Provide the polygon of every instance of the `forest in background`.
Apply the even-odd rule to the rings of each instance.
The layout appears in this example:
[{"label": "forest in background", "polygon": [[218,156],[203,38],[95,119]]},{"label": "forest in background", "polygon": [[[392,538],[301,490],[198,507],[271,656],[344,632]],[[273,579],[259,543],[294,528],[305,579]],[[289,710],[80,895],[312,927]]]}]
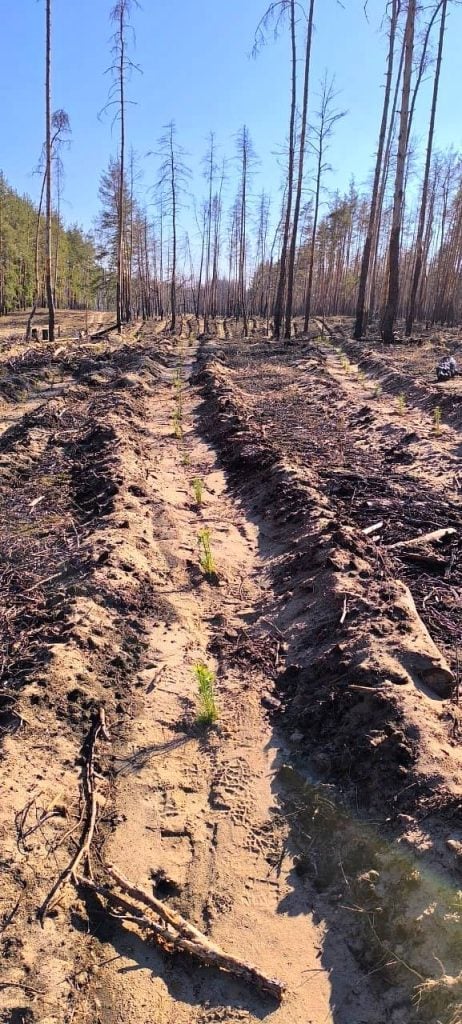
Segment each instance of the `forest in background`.
[{"label": "forest in background", "polygon": [[[45,217],[28,197],[18,195],[9,185],[0,171],[0,314],[26,310],[33,304],[36,273],[37,268],[39,283],[39,305],[46,306],[45,269]],[[53,280],[57,307],[80,310],[88,303],[93,303],[99,290],[102,272],[96,260],[97,255],[93,240],[77,226],[65,227],[60,216],[55,211],[52,222],[53,252]]]},{"label": "forest in background", "polygon": [[[384,84],[382,109],[377,111],[376,161],[367,191],[352,180],[347,194],[331,188],[333,177],[328,148],[338,121],[344,117],[334,78],[326,71],[321,83],[312,82],[310,73],[315,36],[316,0],[300,5],[293,0],[273,1],[255,30],[254,55],[276,35],[285,33],[291,77],[281,194],[273,197],[258,187],[264,178],[247,124],[238,129],[234,152],[225,156],[213,130],[204,154],[202,195],[192,195],[190,170],[173,121],[164,127],[154,154],[158,167],[147,187],[141,188],[142,162],[130,146],[127,91],[134,92],[133,34],[137,4],[132,0],[119,0],[109,13],[113,29],[108,107],[120,132],[117,151],[101,176],[99,190],[101,212],[91,236],[74,227],[65,229],[60,215],[63,157],[69,126],[65,111],[49,112],[49,131],[42,156],[43,186],[50,180],[50,239],[47,228],[47,211],[21,198],[0,178],[0,313],[44,304],[47,296],[47,248],[52,297],[57,307],[115,309],[118,326],[137,317],[170,317],[173,330],[177,312],[191,312],[205,319],[218,315],[242,319],[245,334],[249,314],[264,317],[277,336],[291,337],[293,316],[303,316],[306,331],[311,314],[355,316],[355,334],[359,339],[370,324],[379,325],[384,340],[393,341],[396,321],[404,317],[409,335],[416,321],[454,325],[461,318],[462,208],[462,160],[457,150],[439,151],[435,145],[439,85],[448,13],[454,0],[436,0],[428,6],[412,0],[394,0],[384,6],[382,32],[386,42],[383,67],[377,72]],[[412,129],[424,82],[432,80],[426,139],[416,139]],[[183,227],[184,210],[193,211],[196,227],[193,237]],[[52,64],[51,6],[49,2],[48,67]],[[230,178],[238,184],[231,194]]]}]

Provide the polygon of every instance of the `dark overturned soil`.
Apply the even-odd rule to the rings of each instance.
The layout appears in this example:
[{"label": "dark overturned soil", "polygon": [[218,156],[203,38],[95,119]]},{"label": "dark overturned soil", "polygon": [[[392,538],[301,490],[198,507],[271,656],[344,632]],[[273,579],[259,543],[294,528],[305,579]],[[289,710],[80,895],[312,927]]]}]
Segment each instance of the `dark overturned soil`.
[{"label": "dark overturned soil", "polygon": [[[430,437],[421,436],[420,425],[390,413],[362,385],[340,384],[326,366],[326,355],[243,347],[229,351],[219,350],[220,361],[205,367],[198,379],[204,394],[203,419],[205,431],[219,446],[236,488],[244,489],[255,513],[273,521],[281,552],[274,566],[274,586],[280,597],[277,622],[289,623],[290,657],[279,685],[286,712],[324,769],[325,778],[336,778],[361,804],[410,812],[419,806],[420,813],[459,802],[459,785],[448,787],[443,769],[439,776],[431,750],[432,772],[423,749],[427,702],[447,743],[458,747],[459,715],[457,704],[445,705],[440,698],[454,696],[458,677],[458,653],[462,640],[460,531],[462,516],[460,502],[451,485],[451,458],[442,453],[428,474]],[[437,547],[392,548],[397,543],[450,525],[456,532]],[[453,672],[435,672],[434,650],[427,665],[418,653],[424,649],[422,622]],[[406,721],[405,701],[423,708],[412,707],[412,721]],[[426,764],[421,778],[412,774],[417,764]],[[362,532],[378,522],[377,530],[370,537]]]},{"label": "dark overturned soil", "polygon": [[[377,387],[388,371],[368,357],[359,373],[343,354],[357,352],[342,334],[342,352],[322,339],[283,348],[266,339],[256,320],[245,342],[232,322],[214,324],[210,339],[202,338],[190,387],[187,381],[200,325],[185,317],[178,340],[156,325],[139,326],[121,342],[33,346],[23,354],[4,343],[0,357],[1,471],[0,590],[0,724],[7,770],[2,781],[2,895],[0,937],[5,967],[0,983],[0,1020],[76,1024],[125,1022],[175,1024],[272,1020],[286,1024],[305,1023],[305,983],[311,1024],[461,1023],[462,918],[459,889],[462,858],[459,653],[462,644],[461,585],[460,441],[454,404],[440,400],[446,423],[436,432],[426,396],[409,386],[404,404],[396,403],[407,378]],[[78,791],[88,730],[102,705],[114,740],[98,756],[97,771],[101,793],[94,857],[96,875],[109,857],[238,954],[251,949],[254,959],[289,983],[288,1001],[277,1009],[226,976],[148,948],[131,925],[125,928],[70,886],[42,932],[36,920],[37,907],[76,848],[83,810]],[[216,667],[221,721],[206,742],[194,725],[193,666],[204,658]],[[217,572],[206,580],[197,558],[198,531],[210,525]],[[417,536],[450,527],[443,541],[420,543]],[[192,480],[204,481],[205,505],[196,507]]]}]

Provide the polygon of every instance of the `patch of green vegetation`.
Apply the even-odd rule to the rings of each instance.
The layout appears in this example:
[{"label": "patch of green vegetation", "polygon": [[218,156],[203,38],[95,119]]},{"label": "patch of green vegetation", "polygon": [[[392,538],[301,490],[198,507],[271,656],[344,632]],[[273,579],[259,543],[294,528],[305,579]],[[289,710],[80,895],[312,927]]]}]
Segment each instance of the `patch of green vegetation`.
[{"label": "patch of green vegetation", "polygon": [[406,396],[402,391],[398,397],[397,402],[398,413],[403,416],[406,411]]},{"label": "patch of green vegetation", "polygon": [[218,720],[218,709],[214,693],[215,675],[204,663],[199,663],[195,666],[194,671],[198,685],[199,701],[199,709],[197,717],[197,722],[202,725],[209,726]]},{"label": "patch of green vegetation", "polygon": [[192,481],[192,485],[196,502],[198,506],[202,506],[204,486],[203,480],[199,477],[194,477]]},{"label": "patch of green vegetation", "polygon": [[200,566],[207,575],[212,575],[216,572],[214,560],[211,547],[210,536],[210,530],[207,528],[203,528],[198,532],[199,552]]},{"label": "patch of green vegetation", "polygon": [[173,416],[173,422],[174,434],[176,438],[181,439],[183,438],[182,419],[182,415],[181,410],[175,409]]}]

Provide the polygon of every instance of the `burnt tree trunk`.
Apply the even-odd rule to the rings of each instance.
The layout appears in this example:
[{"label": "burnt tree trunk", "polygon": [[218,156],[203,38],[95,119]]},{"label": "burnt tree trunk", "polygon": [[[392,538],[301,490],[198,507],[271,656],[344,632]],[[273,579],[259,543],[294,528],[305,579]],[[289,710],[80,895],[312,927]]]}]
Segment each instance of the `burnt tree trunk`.
[{"label": "burnt tree trunk", "polygon": [[45,277],[48,312],[49,340],[54,342],[55,324],[55,312],[52,279],[52,185],[51,174],[52,152],[51,125],[51,0],[47,0],[46,5],[46,173],[46,254]]},{"label": "burnt tree trunk", "polygon": [[285,218],[279,266],[279,274],[274,309],[274,331],[276,338],[280,338],[282,325],[286,282],[286,267],[289,242],[291,219],[294,176],[295,150],[296,87],[296,43],[295,20],[295,0],[290,0],[291,64],[291,106],[290,117],[287,192]]},{"label": "burnt tree trunk", "polygon": [[434,80],[431,111],[428,136],[425,167],[416,244],[416,251],[409,305],[406,321],[406,337],[411,335],[415,316],[416,300],[422,267],[423,253],[423,240],[425,227],[428,197],[428,192],[437,104],[444,38],[447,7],[447,0],[442,0],[442,5],[438,49]]},{"label": "burnt tree trunk", "polygon": [[298,172],[294,211],[287,272],[287,291],[285,329],[285,338],[290,340],[291,334],[295,261],[303,182],[304,159],[305,153],[308,102],[312,39],[314,6],[315,0],[310,0],[307,30],[304,72],[304,83],[299,151]]},{"label": "burnt tree trunk", "polygon": [[395,40],[399,9],[399,0],[393,0],[390,18],[389,43],[385,91],[375,169],[367,232],[364,247],[361,265],[354,332],[355,339],[360,340],[363,334],[366,293],[372,247],[376,221],[380,182],[386,133],[393,72]]},{"label": "burnt tree trunk", "polygon": [[416,0],[408,0],[405,33],[405,49],[398,146],[391,231],[390,236],[388,262],[388,296],[382,319],[382,336],[384,341],[389,343],[394,341],[394,326],[398,308],[400,287],[399,282],[399,267],[400,241],[404,192],[404,176],[408,143],[408,131],[409,105],[414,45],[414,41],[416,10]]}]

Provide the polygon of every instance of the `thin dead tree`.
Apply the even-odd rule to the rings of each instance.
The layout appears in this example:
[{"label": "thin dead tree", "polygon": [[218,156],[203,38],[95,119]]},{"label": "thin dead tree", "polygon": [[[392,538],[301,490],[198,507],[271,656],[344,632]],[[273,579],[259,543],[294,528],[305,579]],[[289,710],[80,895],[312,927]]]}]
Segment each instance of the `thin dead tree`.
[{"label": "thin dead tree", "polygon": [[281,21],[288,15],[290,28],[291,64],[291,90],[288,147],[288,161],[284,224],[282,236],[282,242],[279,260],[279,272],[274,307],[274,331],[276,338],[280,338],[283,321],[287,274],[287,257],[289,246],[292,216],[295,164],[296,109],[297,101],[297,61],[295,0],[278,0],[270,5],[258,26],[255,35],[254,53],[258,52],[265,38],[265,34],[269,25],[275,22],[275,35],[277,35]]},{"label": "thin dead tree", "polygon": [[401,99],[400,122],[394,191],[392,221],[389,244],[388,263],[388,293],[386,305],[383,313],[381,326],[383,341],[390,343],[394,341],[394,325],[398,310],[400,288],[399,279],[400,239],[402,222],[404,191],[404,176],[408,146],[408,130],[409,110],[416,16],[416,0],[408,0],[404,39],[405,51]]},{"label": "thin dead tree", "polygon": [[208,193],[206,207],[206,228],[204,241],[205,243],[205,277],[204,300],[204,332],[207,333],[209,329],[209,317],[211,302],[211,283],[210,276],[212,241],[212,213],[214,181],[217,170],[215,155],[216,151],[215,134],[212,130],[209,137],[209,148],[205,158],[205,173],[208,184]]},{"label": "thin dead tree", "polygon": [[237,316],[242,316],[244,336],[248,334],[246,265],[247,251],[247,223],[249,178],[254,157],[254,153],[247,126],[243,125],[237,140],[237,146],[241,167],[239,190],[237,202],[238,226],[237,290]]},{"label": "thin dead tree", "polygon": [[317,117],[317,122],[312,125],[311,130],[315,140],[312,145],[316,158],[316,175],[314,195],[313,216],[309,249],[308,265],[305,294],[304,325],[304,333],[308,333],[311,308],[315,250],[321,192],[322,174],[331,168],[324,162],[327,146],[335,124],[345,116],[346,112],[333,109],[333,103],[336,97],[336,93],[334,89],[334,77],[329,83],[326,72],[322,82],[320,98],[320,105]]},{"label": "thin dead tree", "polygon": [[176,325],[177,306],[176,302],[177,294],[178,226],[178,215],[183,199],[186,183],[190,176],[191,172],[184,162],[185,151],[176,141],[176,127],[173,120],[165,128],[164,132],[159,141],[159,153],[162,158],[157,185],[163,198],[163,206],[171,216],[171,255],[170,276],[170,307],[171,319],[170,328],[173,333]]},{"label": "thin dead tree", "polygon": [[309,5],[304,64],[304,79],[298,163],[297,181],[287,269],[287,292],[285,322],[285,339],[291,339],[295,263],[298,234],[298,228],[301,205],[303,184],[308,105],[310,68],[313,30],[313,20],[315,0],[310,0]]},{"label": "thin dead tree", "polygon": [[423,243],[427,211],[428,197],[428,190],[430,175],[437,104],[442,58],[447,8],[447,0],[441,0],[437,7],[441,9],[441,16],[437,56],[434,79],[430,119],[428,134],[425,166],[421,198],[417,236],[415,246],[415,259],[408,310],[406,321],[406,335],[411,336],[415,316],[416,302],[422,268],[423,256]]},{"label": "thin dead tree", "polygon": [[[32,306],[28,319],[26,329],[26,341],[30,341],[33,320],[38,306],[40,295],[40,231],[42,220],[43,203],[47,179],[46,146],[43,146],[42,155],[38,170],[42,173],[42,182],[36,220],[34,255],[34,290]],[[66,134],[70,132],[70,127],[68,115],[64,110],[56,110],[52,118],[52,124],[53,134],[51,138],[51,160],[53,160],[55,153]]]},{"label": "thin dead tree", "polygon": [[46,0],[46,81],[45,85],[46,97],[46,146],[45,159],[46,171],[46,217],[45,278],[48,312],[48,322],[49,340],[54,342],[55,326],[55,310],[52,277],[52,126],[51,103],[51,57],[52,51],[51,28],[51,0]]},{"label": "thin dead tree", "polygon": [[119,170],[117,224],[117,263],[116,286],[116,319],[117,329],[120,334],[124,318],[123,297],[124,286],[125,220],[125,184],[126,124],[126,109],[128,102],[126,95],[127,79],[133,69],[140,70],[130,58],[128,50],[128,35],[130,30],[134,36],[130,20],[133,8],[139,7],[138,0],[118,0],[111,11],[110,20],[116,26],[112,39],[112,52],[113,62],[107,71],[112,75],[113,83],[110,89],[108,101],[103,111],[106,111],[114,107],[116,111],[113,120],[113,124],[118,121],[120,125],[119,150]]},{"label": "thin dead tree", "polygon": [[211,298],[211,309],[212,317],[217,317],[218,268],[220,251],[220,236],[222,212],[222,197],[225,178],[225,159],[223,158],[218,190],[214,195],[213,204],[213,248],[212,271]]},{"label": "thin dead tree", "polygon": [[363,336],[366,293],[373,240],[375,232],[379,193],[379,188],[382,171],[384,150],[392,82],[396,34],[400,7],[400,0],[392,0],[392,4],[389,19],[389,40],[385,89],[375,168],[366,238],[365,239],[361,265],[354,332],[354,337],[358,340]]}]

